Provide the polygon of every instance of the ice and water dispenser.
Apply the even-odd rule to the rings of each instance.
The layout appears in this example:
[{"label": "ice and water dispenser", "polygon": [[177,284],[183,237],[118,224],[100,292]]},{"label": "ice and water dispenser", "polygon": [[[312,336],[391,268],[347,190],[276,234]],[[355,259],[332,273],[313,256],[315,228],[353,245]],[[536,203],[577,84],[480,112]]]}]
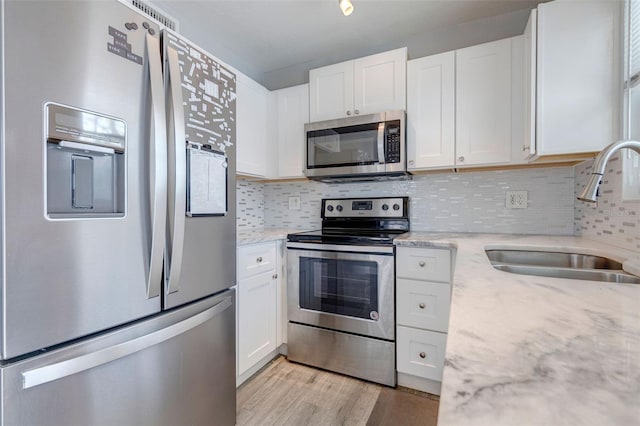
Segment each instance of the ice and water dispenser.
[{"label": "ice and water dispenser", "polygon": [[50,103],[45,105],[45,112],[47,120],[46,151],[46,210],[48,217],[55,219],[92,217],[122,217],[125,213],[125,154],[126,126],[124,121],[110,117],[57,104]]}]

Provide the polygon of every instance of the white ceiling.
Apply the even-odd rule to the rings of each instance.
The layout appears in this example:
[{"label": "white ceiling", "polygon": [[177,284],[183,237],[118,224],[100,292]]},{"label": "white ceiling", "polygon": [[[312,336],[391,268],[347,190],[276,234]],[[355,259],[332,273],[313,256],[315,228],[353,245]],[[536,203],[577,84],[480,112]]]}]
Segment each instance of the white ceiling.
[{"label": "white ceiling", "polygon": [[352,0],[355,9],[351,16],[343,16],[335,0],[151,0],[153,4],[179,20],[180,32],[226,62],[264,84],[265,76],[287,69],[304,70],[393,48],[407,45],[406,40],[417,40],[421,34],[435,34],[445,28],[533,7],[542,0]]}]

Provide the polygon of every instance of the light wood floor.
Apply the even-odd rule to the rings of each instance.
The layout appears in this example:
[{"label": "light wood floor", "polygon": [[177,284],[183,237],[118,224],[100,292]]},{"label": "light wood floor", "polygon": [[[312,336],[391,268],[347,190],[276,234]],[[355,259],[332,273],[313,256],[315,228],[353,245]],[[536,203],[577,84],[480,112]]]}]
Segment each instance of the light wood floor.
[{"label": "light wood floor", "polygon": [[[283,357],[279,357],[239,388],[237,395],[237,425],[381,425],[435,425],[438,405],[437,397],[427,398],[419,395],[387,388],[383,386],[289,362]],[[404,420],[398,424],[398,416]]]}]

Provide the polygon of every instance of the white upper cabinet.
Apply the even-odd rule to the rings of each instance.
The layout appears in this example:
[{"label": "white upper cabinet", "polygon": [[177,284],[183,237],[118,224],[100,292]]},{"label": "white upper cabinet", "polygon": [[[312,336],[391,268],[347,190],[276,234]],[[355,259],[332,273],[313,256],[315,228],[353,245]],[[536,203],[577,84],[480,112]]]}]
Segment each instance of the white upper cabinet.
[{"label": "white upper cabinet", "polygon": [[350,116],[353,112],[354,99],[353,96],[353,81],[354,77],[353,60],[315,69],[309,71],[310,90],[309,94],[310,100],[309,108],[311,121],[319,121],[346,116],[348,112]]},{"label": "white upper cabinet", "polygon": [[456,51],[456,166],[509,163],[511,159],[511,111],[512,105],[511,64],[511,39],[504,39],[467,48]]},{"label": "white upper cabinet", "polygon": [[276,96],[277,123],[276,138],[278,150],[278,178],[296,178],[303,177],[306,136],[304,130],[304,125],[309,122],[309,85],[305,84],[271,92]]},{"label": "white upper cabinet", "polygon": [[353,85],[354,95],[354,114],[369,114],[392,110],[406,110],[406,75],[407,47],[354,60],[354,81]]},{"label": "white upper cabinet", "polygon": [[524,137],[522,147],[522,158],[529,158],[536,155],[536,74],[537,58],[536,60],[537,48],[537,10],[533,9],[530,14],[524,33],[524,68],[525,78],[524,85],[525,91],[524,108],[525,112],[524,121]]},{"label": "white upper cabinet", "polygon": [[261,177],[267,176],[267,164],[266,159],[268,151],[267,118],[269,91],[265,88],[242,73],[237,73],[236,128],[236,142],[237,174]]},{"label": "white upper cabinet", "polygon": [[537,23],[537,111],[536,124],[537,156],[568,154],[598,151],[618,138],[619,134],[620,44],[621,1],[569,1],[560,0],[538,4]]},{"label": "white upper cabinet", "polygon": [[407,164],[410,171],[445,168],[511,164],[526,162],[526,157],[521,154],[517,157],[511,153],[522,152],[524,125],[524,36],[519,36],[418,59],[407,61]]},{"label": "white upper cabinet", "polygon": [[406,68],[407,48],[400,48],[395,50],[311,70],[309,74],[309,113],[311,122],[380,112],[388,110],[406,109]]},{"label": "white upper cabinet", "polygon": [[455,51],[440,54],[408,61],[407,68],[407,163],[409,170],[428,168],[452,166],[455,161]]}]

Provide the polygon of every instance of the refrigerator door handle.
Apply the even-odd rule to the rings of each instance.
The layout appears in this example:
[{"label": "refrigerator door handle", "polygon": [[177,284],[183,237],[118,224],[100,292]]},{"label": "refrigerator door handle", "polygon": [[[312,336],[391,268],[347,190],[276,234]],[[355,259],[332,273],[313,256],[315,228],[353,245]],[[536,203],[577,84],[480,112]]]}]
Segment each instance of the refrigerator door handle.
[{"label": "refrigerator door handle", "polygon": [[152,107],[153,135],[154,139],[150,145],[150,174],[149,178],[150,188],[151,224],[152,230],[149,271],[147,279],[147,298],[159,297],[162,285],[163,255],[166,233],[167,173],[167,147],[164,88],[162,72],[162,64],[160,56],[160,44],[158,39],[146,34],[146,44],[149,70]]},{"label": "refrigerator door handle", "polygon": [[232,306],[232,296],[226,298],[216,305],[202,312],[170,326],[143,336],[97,351],[21,373],[23,380],[23,390],[76,374],[122,358],[161,343],[186,332],[210,320]]},{"label": "refrigerator door handle", "polygon": [[170,92],[171,96],[174,134],[171,148],[175,155],[174,167],[175,173],[170,176],[170,183],[174,197],[172,201],[173,209],[170,213],[170,233],[171,243],[170,258],[168,268],[168,276],[167,293],[172,293],[179,290],[179,281],[181,274],[184,244],[186,205],[186,134],[183,110],[183,100],[180,67],[178,54],[175,49],[167,47]]}]

